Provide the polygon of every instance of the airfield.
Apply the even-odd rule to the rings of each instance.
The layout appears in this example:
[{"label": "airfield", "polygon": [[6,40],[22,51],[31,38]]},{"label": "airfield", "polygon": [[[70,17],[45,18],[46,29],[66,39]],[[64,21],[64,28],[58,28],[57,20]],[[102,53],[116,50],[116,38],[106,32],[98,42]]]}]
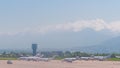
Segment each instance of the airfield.
[{"label": "airfield", "polygon": [[59,60],[54,60],[47,62],[39,61],[41,62],[30,61],[16,60],[12,61],[13,63],[14,64],[9,64],[5,63],[8,61],[6,60],[0,60],[0,67],[3,68],[120,68],[120,61],[78,61],[80,60],[76,61],[75,61],[71,63],[66,62],[62,62]]}]

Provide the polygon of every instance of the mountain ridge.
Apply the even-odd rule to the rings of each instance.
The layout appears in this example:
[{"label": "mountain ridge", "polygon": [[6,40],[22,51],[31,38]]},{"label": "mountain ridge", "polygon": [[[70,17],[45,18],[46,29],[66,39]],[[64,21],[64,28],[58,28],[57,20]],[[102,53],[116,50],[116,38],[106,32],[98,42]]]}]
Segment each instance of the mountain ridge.
[{"label": "mountain ridge", "polygon": [[71,50],[75,51],[73,50],[78,51],[86,52],[95,53],[120,53],[120,36],[118,37],[116,37],[108,40],[96,45],[87,46],[83,47],[79,47],[71,49]]}]

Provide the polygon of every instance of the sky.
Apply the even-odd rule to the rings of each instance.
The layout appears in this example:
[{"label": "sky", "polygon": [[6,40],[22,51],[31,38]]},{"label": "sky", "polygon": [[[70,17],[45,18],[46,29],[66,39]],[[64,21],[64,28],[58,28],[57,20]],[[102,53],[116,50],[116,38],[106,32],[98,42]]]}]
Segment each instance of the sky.
[{"label": "sky", "polygon": [[119,36],[120,32],[120,13],[119,15],[120,9],[120,0],[1,0],[0,3],[0,43],[1,49],[4,48],[30,48],[32,43],[37,43],[39,46],[39,48],[62,48],[79,47],[84,46],[95,45],[112,38],[115,37]]}]

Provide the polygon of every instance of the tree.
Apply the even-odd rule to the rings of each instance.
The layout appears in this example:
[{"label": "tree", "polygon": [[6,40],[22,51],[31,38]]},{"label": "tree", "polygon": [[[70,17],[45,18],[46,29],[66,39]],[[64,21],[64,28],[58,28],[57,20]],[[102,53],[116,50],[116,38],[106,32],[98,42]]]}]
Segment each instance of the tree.
[{"label": "tree", "polygon": [[112,53],[111,58],[116,58],[115,54],[113,54]]},{"label": "tree", "polygon": [[70,51],[66,51],[64,54],[65,57],[72,57],[72,53]]}]

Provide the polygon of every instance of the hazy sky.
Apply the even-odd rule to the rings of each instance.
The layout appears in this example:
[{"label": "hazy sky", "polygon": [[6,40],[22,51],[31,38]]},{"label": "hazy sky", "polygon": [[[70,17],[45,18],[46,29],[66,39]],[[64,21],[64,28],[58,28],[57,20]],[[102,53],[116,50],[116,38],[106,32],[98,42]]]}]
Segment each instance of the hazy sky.
[{"label": "hazy sky", "polygon": [[93,45],[101,43],[101,42],[116,36],[119,36],[120,32],[120,0],[1,0],[0,3],[0,44],[1,48],[25,48],[30,47],[32,43],[38,43],[41,49],[42,48],[60,48],[77,47],[82,46]]}]

